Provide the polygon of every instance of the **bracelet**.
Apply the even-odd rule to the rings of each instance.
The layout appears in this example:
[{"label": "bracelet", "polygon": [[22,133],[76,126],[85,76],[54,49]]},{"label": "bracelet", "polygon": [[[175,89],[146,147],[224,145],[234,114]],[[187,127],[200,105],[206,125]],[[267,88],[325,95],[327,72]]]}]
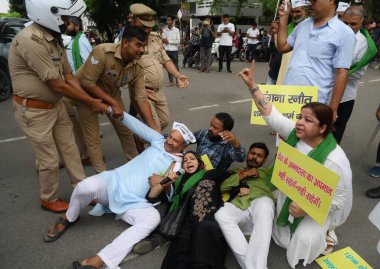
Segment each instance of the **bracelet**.
[{"label": "bracelet", "polygon": [[252,95],[259,90],[259,87],[257,86],[253,88],[250,88],[248,89]]}]

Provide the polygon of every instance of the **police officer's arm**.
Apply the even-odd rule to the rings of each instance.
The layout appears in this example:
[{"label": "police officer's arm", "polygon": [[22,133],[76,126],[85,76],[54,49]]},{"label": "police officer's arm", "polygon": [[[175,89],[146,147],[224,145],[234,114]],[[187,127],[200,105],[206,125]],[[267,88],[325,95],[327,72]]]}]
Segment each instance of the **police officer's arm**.
[{"label": "police officer's arm", "polygon": [[130,97],[131,95],[134,100],[133,100],[140,115],[145,123],[151,128],[159,132],[161,132],[160,128],[156,125],[153,116],[150,104],[149,105],[148,97],[146,91],[144,77],[144,71],[145,70],[141,69],[135,80],[131,81],[130,85],[129,83],[129,88],[131,92]]},{"label": "police officer's arm", "polygon": [[164,67],[168,72],[169,73],[176,78],[177,82],[177,86],[181,88],[185,88],[189,86],[188,77],[179,73],[179,72],[176,67],[172,61],[168,61],[162,65],[164,66]]},{"label": "police officer's arm", "polygon": [[100,99],[108,105],[112,106],[114,115],[117,117],[123,117],[123,106],[115,99],[95,83],[103,76],[105,65],[103,58],[105,54],[101,47],[95,47],[85,62],[77,72],[76,76],[79,80],[83,89],[92,96]]},{"label": "police officer's arm", "polygon": [[280,19],[278,31],[277,40],[277,47],[279,52],[284,53],[285,53],[289,52],[293,50],[292,46],[287,43],[288,34],[287,33],[287,27],[288,19],[290,12],[290,5],[291,4],[287,3],[287,8],[285,11],[285,6],[282,4],[279,8],[279,15]]}]

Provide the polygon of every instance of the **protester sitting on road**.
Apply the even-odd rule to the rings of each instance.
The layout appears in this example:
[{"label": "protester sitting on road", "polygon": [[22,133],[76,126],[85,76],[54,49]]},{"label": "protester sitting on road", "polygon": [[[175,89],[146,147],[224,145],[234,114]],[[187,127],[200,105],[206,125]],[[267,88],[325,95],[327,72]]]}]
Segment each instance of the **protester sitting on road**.
[{"label": "protester sitting on road", "polygon": [[74,262],[75,268],[99,268],[104,264],[113,269],[117,268],[121,261],[132,249],[135,244],[150,234],[160,222],[160,216],[158,212],[145,198],[150,188],[148,178],[154,173],[159,174],[164,173],[170,166],[173,172],[180,168],[182,161],[183,151],[189,143],[195,143],[195,137],[184,124],[177,124],[166,139],[159,133],[135,118],[124,112],[123,124],[152,145],[126,164],[111,171],[107,171],[85,179],[76,187],[71,197],[69,208],[65,216],[58,219],[50,228],[48,232],[44,237],[44,242],[52,242],[56,240],[72,225],[78,220],[80,209],[89,204],[92,200],[96,200],[98,203],[91,213],[100,216],[108,210],[116,214],[121,219],[132,226],[128,228],[95,256],[85,259],[82,263]]},{"label": "protester sitting on road", "polygon": [[[379,143],[377,151],[376,162],[376,164],[368,170],[368,174],[372,177],[379,178],[380,176],[380,143]],[[369,198],[380,198],[380,186],[378,187],[367,190],[368,191],[364,194]],[[376,113],[376,117],[379,122],[380,122],[380,104],[379,106]]]},{"label": "protester sitting on road", "polygon": [[[222,201],[220,187],[221,182],[230,174],[220,170],[212,170],[206,171],[204,164],[199,155],[191,150],[184,154],[182,166],[186,173],[178,178],[173,172],[168,175],[174,182],[174,199],[169,212],[181,206],[184,201],[187,202],[187,211],[181,227],[178,233],[172,241],[170,245],[161,267],[163,269],[191,269],[200,268],[225,269],[224,265],[227,245],[218,224],[214,218],[214,214],[222,205]],[[163,191],[164,187],[158,184],[164,177],[156,176],[151,178],[152,189],[149,195],[151,198],[155,197]]]},{"label": "protester sitting on road", "polygon": [[[351,211],[352,203],[352,176],[350,164],[344,152],[336,142],[331,132],[333,121],[333,112],[329,106],[316,102],[309,103],[303,106],[300,113],[301,117],[296,123],[282,115],[262,93],[254,80],[253,70],[246,68],[241,71],[240,75],[247,86],[258,108],[267,124],[284,138],[287,143],[339,175],[339,180],[326,220],[322,226],[312,219],[297,203],[293,202],[282,193],[277,191],[277,200],[275,222],[273,229],[273,239],[278,245],[287,249],[287,257],[289,265],[293,268],[298,264],[299,260],[304,259],[304,266],[312,262],[325,251],[332,252],[332,246],[326,250],[326,241],[328,232],[343,224]],[[295,218],[293,224],[288,221],[289,215]]]},{"label": "protester sitting on road", "polygon": [[[262,168],[269,154],[267,146],[263,143],[253,143],[250,147],[248,152],[246,162],[248,166],[244,169],[239,169],[231,176],[222,182],[221,187],[222,193],[226,191],[232,191],[236,189],[235,196],[230,197],[228,202],[215,214],[215,218],[219,224],[226,240],[238,262],[241,268],[267,269],[267,261],[272,231],[272,225],[274,214],[274,207],[273,196],[268,181],[270,181],[268,169]],[[254,226],[248,243],[238,224],[242,222],[248,222]]]},{"label": "protester sitting on road", "polygon": [[231,131],[234,126],[234,120],[228,113],[220,112],[215,115],[210,122],[210,125],[208,129],[201,129],[194,133],[197,141],[197,153],[201,156],[205,154],[208,156],[214,168],[224,170],[228,169],[233,161],[242,162],[244,161],[246,157],[245,150],[236,136]]}]

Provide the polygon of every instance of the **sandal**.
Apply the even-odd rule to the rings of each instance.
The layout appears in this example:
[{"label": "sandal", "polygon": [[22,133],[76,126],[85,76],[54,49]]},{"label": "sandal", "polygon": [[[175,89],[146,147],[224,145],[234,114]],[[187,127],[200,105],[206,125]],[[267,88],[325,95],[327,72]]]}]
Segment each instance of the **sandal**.
[{"label": "sandal", "polygon": [[97,267],[90,265],[81,265],[81,263],[77,261],[74,261],[73,264],[73,268],[76,269],[98,269]]},{"label": "sandal", "polygon": [[[48,243],[56,241],[60,236],[62,236],[69,227],[78,221],[79,218],[73,222],[69,222],[69,221],[61,217],[54,223],[54,228],[53,232],[54,236],[53,237],[49,236],[50,228],[43,238],[44,242]],[[59,224],[63,225],[63,228],[60,232],[58,225],[61,225]]]},{"label": "sandal", "polygon": [[329,235],[326,236],[326,241],[327,245],[325,249],[322,254],[323,256],[324,254],[324,256],[332,253],[334,249],[334,247],[336,243],[336,241]]}]

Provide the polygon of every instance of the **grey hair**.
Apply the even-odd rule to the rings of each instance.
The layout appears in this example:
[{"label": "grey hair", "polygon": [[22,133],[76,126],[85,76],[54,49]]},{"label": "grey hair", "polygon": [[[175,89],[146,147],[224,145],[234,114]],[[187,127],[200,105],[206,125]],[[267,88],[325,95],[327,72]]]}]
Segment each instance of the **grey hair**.
[{"label": "grey hair", "polygon": [[356,6],[351,6],[345,10],[344,15],[354,16],[358,16],[362,19],[360,20],[363,21],[365,16],[365,10],[360,6],[358,6],[354,5]]}]

